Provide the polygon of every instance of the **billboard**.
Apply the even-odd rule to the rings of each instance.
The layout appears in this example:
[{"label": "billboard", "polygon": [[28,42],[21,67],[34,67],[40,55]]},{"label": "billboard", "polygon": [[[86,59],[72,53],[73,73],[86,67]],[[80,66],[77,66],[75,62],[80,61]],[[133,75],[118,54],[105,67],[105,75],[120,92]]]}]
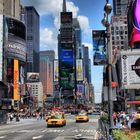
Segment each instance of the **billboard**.
[{"label": "billboard", "polygon": [[93,49],[96,50],[98,50],[100,46],[105,46],[105,38],[106,34],[105,36],[105,30],[92,30],[93,46]]},{"label": "billboard", "polygon": [[3,15],[0,15],[0,81],[4,80],[3,79],[3,75],[2,77],[3,73]]},{"label": "billboard", "polygon": [[93,61],[94,65],[103,65],[107,64],[107,57],[106,53],[99,51],[95,51],[93,57]]},{"label": "billboard", "polygon": [[127,17],[128,29],[128,34],[129,46],[132,47],[133,47],[134,43],[135,42],[140,41],[140,18],[139,13],[140,1],[138,0],[133,0],[135,1],[131,1],[128,11]]},{"label": "billboard", "polygon": [[122,51],[121,53],[121,57],[122,73],[122,88],[127,89],[139,89],[140,87],[140,51],[139,49],[135,49],[135,50]]},{"label": "billboard", "polygon": [[75,83],[74,72],[74,52],[73,48],[69,49],[67,49],[61,48],[60,51],[60,55],[59,59],[60,58],[59,62],[60,62],[59,66],[60,72],[59,70],[60,78],[60,85],[63,89],[67,90],[71,90],[74,89],[75,85],[74,87]]},{"label": "billboard", "polygon": [[54,60],[54,81],[57,82],[59,77],[59,73],[58,60]]},{"label": "billboard", "polygon": [[12,39],[9,35],[8,41],[6,45],[6,53],[8,58],[13,58],[14,59],[15,58],[20,60],[26,62],[26,46],[25,42],[21,41],[22,40],[19,41],[15,38],[12,37]]},{"label": "billboard", "polygon": [[84,95],[84,89],[85,91],[84,86],[83,84],[82,84],[77,84],[77,92],[80,96]]},{"label": "billboard", "polygon": [[62,68],[60,72],[60,87],[61,87],[66,90],[69,90],[74,89],[75,84],[74,80],[75,82],[74,77],[74,69],[72,68]]},{"label": "billboard", "polygon": [[105,30],[94,30],[92,31],[93,45],[93,49],[94,53],[93,58],[94,65],[105,65],[107,62],[106,46],[105,43],[106,42],[105,39],[106,37]]},{"label": "billboard", "polygon": [[140,8],[140,1],[138,0],[134,0],[133,5],[133,24],[136,29],[140,31],[140,15],[139,14],[140,10],[139,6]]},{"label": "billboard", "polygon": [[83,81],[84,77],[83,79],[83,60],[81,59],[77,59],[76,62],[76,71],[77,77],[77,81]]},{"label": "billboard", "polygon": [[74,58],[73,49],[61,49],[60,56],[60,61],[66,65],[70,66],[71,68],[74,64]]},{"label": "billboard", "polygon": [[7,17],[6,16],[4,21],[5,27],[5,37],[7,40],[5,45],[6,57],[9,58],[21,60],[21,61],[26,62],[26,29],[24,24],[20,21],[13,18]]},{"label": "billboard", "polygon": [[63,24],[68,23],[72,23],[72,12],[61,12],[61,23]]},{"label": "billboard", "polygon": [[28,72],[27,75],[27,82],[39,82],[39,73],[32,73]]},{"label": "billboard", "polygon": [[19,65],[19,61],[15,59],[14,60],[14,74],[12,75],[14,75],[13,79],[14,93],[13,91],[14,95],[14,100],[19,100],[20,99],[19,90],[19,82],[18,84],[19,80],[19,67],[18,69]]}]

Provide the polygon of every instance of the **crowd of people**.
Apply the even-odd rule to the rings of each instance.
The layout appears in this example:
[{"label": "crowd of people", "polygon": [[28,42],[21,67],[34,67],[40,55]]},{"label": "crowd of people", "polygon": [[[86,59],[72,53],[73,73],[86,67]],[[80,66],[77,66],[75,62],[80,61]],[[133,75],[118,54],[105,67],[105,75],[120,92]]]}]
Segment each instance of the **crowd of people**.
[{"label": "crowd of people", "polygon": [[120,112],[114,112],[112,116],[113,118],[114,126],[121,128],[131,128],[132,123],[135,122],[136,119],[138,119],[137,114],[139,113],[136,111],[130,114],[128,112],[122,111]]}]

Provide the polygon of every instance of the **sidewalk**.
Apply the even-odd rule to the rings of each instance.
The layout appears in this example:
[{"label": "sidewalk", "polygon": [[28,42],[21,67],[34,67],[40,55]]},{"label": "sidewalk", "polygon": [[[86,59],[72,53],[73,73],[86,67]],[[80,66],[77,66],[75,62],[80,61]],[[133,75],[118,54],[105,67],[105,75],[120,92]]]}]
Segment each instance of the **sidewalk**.
[{"label": "sidewalk", "polygon": [[15,118],[13,121],[9,121],[8,119],[7,124],[25,124],[37,122],[41,121],[45,121],[42,119],[43,120],[38,120],[35,118],[30,118],[24,119],[20,118],[20,121],[16,121]]}]

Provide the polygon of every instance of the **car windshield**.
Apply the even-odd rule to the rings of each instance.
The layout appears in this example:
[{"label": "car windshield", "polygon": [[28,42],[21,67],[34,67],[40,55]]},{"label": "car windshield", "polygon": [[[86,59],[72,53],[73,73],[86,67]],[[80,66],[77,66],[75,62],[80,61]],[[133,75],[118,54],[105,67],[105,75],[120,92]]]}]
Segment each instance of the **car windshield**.
[{"label": "car windshield", "polygon": [[79,113],[79,116],[87,116],[87,114],[85,113]]},{"label": "car windshield", "polygon": [[64,118],[60,115],[56,115],[58,116],[51,116],[51,119],[60,119]]}]

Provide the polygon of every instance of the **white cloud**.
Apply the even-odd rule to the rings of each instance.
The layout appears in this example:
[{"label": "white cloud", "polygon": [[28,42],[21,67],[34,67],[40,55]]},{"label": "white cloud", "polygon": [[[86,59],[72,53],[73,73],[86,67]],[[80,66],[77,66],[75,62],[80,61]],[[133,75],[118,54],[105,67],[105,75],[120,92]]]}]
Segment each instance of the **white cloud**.
[{"label": "white cloud", "polygon": [[[57,27],[58,30],[58,25],[60,25],[60,21],[59,23],[60,17],[60,13],[62,10],[62,4],[63,0],[29,0],[31,1],[27,0],[21,0],[24,5],[27,6],[34,6],[38,12],[40,16],[45,15],[52,15],[54,19],[54,23],[55,27]],[[75,6],[73,2],[69,1],[67,1],[67,10],[73,12],[73,17],[76,17],[79,10],[79,8]]]},{"label": "white cloud", "polygon": [[89,22],[88,17],[84,16],[78,16],[78,20],[80,24],[80,26],[83,32],[85,33],[89,33],[91,30],[89,24]]},{"label": "white cloud", "polygon": [[47,28],[43,29],[40,31],[40,46],[41,50],[53,50],[57,51],[57,48],[56,50],[57,46],[57,35],[53,32],[55,31],[50,30]]},{"label": "white cloud", "polygon": [[[60,27],[60,13],[62,10],[62,4],[63,0],[21,0],[22,4],[26,6],[34,6],[39,14],[40,16],[47,15],[51,15],[54,19],[54,25],[56,29],[52,31],[51,29],[46,28],[40,31],[40,42],[41,50],[44,49],[55,49],[56,51],[57,46],[56,41],[57,43],[57,37],[58,31]],[[90,29],[88,17],[80,15],[81,16],[78,16],[79,8],[76,6],[75,6],[73,2],[67,0],[67,10],[72,12],[73,13],[73,17],[77,17],[79,21],[81,29],[82,29],[83,33],[83,35],[88,34],[89,34]],[[47,25],[46,26],[47,28]]]}]

